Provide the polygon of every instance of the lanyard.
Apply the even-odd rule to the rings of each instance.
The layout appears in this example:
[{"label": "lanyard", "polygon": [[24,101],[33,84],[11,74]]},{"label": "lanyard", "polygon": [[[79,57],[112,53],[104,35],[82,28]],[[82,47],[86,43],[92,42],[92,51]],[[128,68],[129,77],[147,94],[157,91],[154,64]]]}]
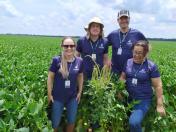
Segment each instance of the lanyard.
[{"label": "lanyard", "polygon": [[[134,74],[135,78],[137,74],[140,70],[143,65],[144,61],[142,63]],[[132,68],[133,70],[133,67]]]},{"label": "lanyard", "polygon": [[120,34],[120,28],[119,30],[119,37],[120,43],[120,47],[122,47],[122,44],[125,40],[127,36],[131,29],[129,29],[127,33],[126,32],[126,36],[125,34],[122,40]]},{"label": "lanyard", "polygon": [[70,73],[71,68],[74,61],[75,60],[73,60],[70,65],[68,72],[67,80],[68,80]]},{"label": "lanyard", "polygon": [[93,53],[96,53],[96,49],[98,45],[99,41],[98,39],[96,43],[95,50],[91,41],[88,42],[90,42]]}]

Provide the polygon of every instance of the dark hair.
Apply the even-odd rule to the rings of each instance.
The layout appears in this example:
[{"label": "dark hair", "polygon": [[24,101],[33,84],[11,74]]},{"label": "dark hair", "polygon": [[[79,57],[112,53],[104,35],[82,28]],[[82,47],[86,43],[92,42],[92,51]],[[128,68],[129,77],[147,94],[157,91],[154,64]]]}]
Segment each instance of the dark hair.
[{"label": "dark hair", "polygon": [[63,44],[66,39],[70,39],[73,40],[74,44],[76,45],[75,41],[72,37],[68,36],[65,37],[64,36],[61,42],[61,45],[63,45]]},{"label": "dark hair", "polygon": [[144,56],[146,56],[146,55],[149,51],[150,48],[149,43],[147,40],[141,40],[137,41],[134,45],[133,43],[132,49],[133,51],[135,46],[139,46],[143,47],[144,52]]}]

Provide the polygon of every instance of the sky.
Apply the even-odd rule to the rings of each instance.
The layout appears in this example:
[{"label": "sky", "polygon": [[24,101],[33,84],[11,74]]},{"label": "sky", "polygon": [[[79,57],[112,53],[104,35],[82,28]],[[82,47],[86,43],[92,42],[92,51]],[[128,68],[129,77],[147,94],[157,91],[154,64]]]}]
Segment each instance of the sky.
[{"label": "sky", "polygon": [[176,0],[0,0],[0,34],[12,33],[13,34],[24,34],[47,35],[52,35],[75,36],[84,36],[85,32],[83,27],[88,24],[88,23],[92,17],[96,16],[101,18],[104,24],[105,35],[108,35],[110,32],[119,28],[117,21],[117,15],[118,11],[122,9],[126,9],[130,11],[130,27],[137,29],[143,33],[146,37],[155,38],[176,38]]}]

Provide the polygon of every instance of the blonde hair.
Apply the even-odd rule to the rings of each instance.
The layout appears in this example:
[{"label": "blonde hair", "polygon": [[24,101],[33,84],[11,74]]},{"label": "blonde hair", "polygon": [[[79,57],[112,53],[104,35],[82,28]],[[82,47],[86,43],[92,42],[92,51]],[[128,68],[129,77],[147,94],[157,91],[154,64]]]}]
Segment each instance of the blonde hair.
[{"label": "blonde hair", "polygon": [[[67,62],[64,52],[62,52],[61,57],[61,62],[59,71],[62,75],[64,79],[68,78],[69,74]],[[66,39],[70,39],[73,40],[74,44],[76,45],[76,44],[72,37],[64,37],[62,40],[61,46],[62,44],[63,46],[63,44]],[[76,57],[75,52],[74,50],[74,57]]]}]

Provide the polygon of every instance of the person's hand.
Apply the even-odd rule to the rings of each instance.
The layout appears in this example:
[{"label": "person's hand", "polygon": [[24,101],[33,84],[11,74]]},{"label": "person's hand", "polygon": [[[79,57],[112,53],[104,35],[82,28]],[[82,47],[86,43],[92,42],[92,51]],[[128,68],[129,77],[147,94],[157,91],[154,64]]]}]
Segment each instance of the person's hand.
[{"label": "person's hand", "polygon": [[165,109],[163,105],[157,105],[157,111],[160,115],[161,116],[165,116],[166,114]]},{"label": "person's hand", "polygon": [[111,60],[107,60],[106,64],[105,65],[109,68],[111,69],[112,64]]},{"label": "person's hand", "polygon": [[51,100],[53,104],[54,100],[52,95],[48,95],[48,104],[49,104]]},{"label": "person's hand", "polygon": [[76,99],[78,102],[79,104],[81,96],[81,92],[78,92]]}]

